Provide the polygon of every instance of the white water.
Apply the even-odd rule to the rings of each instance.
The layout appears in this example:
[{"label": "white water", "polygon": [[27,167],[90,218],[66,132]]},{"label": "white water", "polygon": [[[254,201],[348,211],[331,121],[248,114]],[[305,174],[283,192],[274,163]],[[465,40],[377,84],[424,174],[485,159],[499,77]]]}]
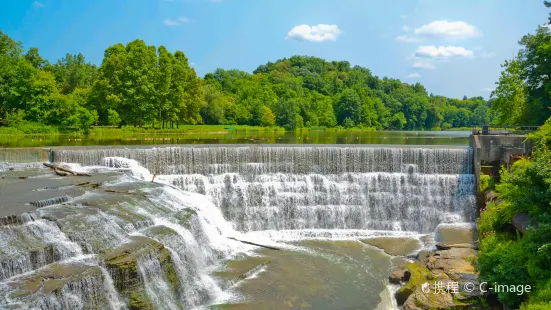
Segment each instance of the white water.
[{"label": "white water", "polygon": [[[51,228],[51,234],[36,234],[40,241],[55,243],[62,259],[73,256],[89,253],[117,247],[130,241],[129,234],[150,237],[163,244],[168,250],[180,284],[177,292],[171,290],[156,252],[145,254],[138,259],[138,269],[149,299],[161,309],[193,308],[228,299],[228,295],[210,275],[223,259],[255,249],[227,237],[295,250],[288,242],[307,239],[326,239],[345,240],[378,236],[406,236],[414,238],[432,231],[443,223],[472,222],[474,213],[474,178],[471,174],[471,151],[466,149],[387,149],[352,147],[206,147],[200,148],[124,149],[100,149],[54,152],[55,160],[71,163],[73,169],[83,171],[105,167],[121,171],[128,171],[130,175],[108,185],[113,186],[139,184],[153,180],[163,186],[145,189],[149,203],[123,206],[129,211],[143,216],[145,220],[132,222],[93,208],[67,209],[57,221],[62,230]],[[63,305],[79,308],[85,300],[80,292],[101,286],[104,301],[113,309],[122,309],[126,307],[106,269],[101,268],[102,283],[80,281],[63,294],[62,301],[47,295],[43,299],[48,308]],[[389,291],[381,293],[380,308],[395,307]],[[5,279],[37,268],[28,264],[6,275]],[[40,210],[39,215],[56,217],[59,209]],[[193,211],[186,224],[182,224],[176,215]],[[171,231],[165,235],[156,233],[155,228]],[[7,239],[0,235],[0,245]],[[42,258],[42,265],[50,263]]]},{"label": "white water", "polygon": [[104,289],[107,295],[110,307],[113,310],[122,310],[127,308],[125,304],[121,302],[120,297],[118,293],[115,288],[113,280],[111,276],[107,270],[103,266],[99,265],[98,266],[101,270],[103,277],[104,285]]},{"label": "white water", "polygon": [[160,309],[172,310],[175,309],[180,309],[170,288],[164,275],[159,259],[159,253],[152,252],[154,253],[147,253],[138,258],[137,267],[145,285],[147,294],[154,305]]}]

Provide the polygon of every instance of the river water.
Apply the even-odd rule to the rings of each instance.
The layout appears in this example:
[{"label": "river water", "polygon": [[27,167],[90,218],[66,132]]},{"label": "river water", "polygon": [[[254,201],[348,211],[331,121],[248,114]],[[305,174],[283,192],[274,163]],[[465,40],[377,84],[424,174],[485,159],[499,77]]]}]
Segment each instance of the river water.
[{"label": "river water", "polygon": [[[116,175],[112,180],[62,202],[42,207],[0,227],[0,307],[58,309],[60,305],[76,309],[105,308],[118,309],[136,305],[136,293],[157,309],[194,308],[251,309],[394,309],[393,288],[386,280],[392,268],[403,263],[420,249],[433,247],[433,235],[439,225],[472,223],[475,215],[474,178],[472,174],[472,150],[466,147],[427,147],[309,146],[233,146],[214,147],[96,148],[55,150],[50,159],[95,174]],[[391,255],[362,241],[375,238],[384,238],[403,250]],[[241,243],[230,238],[276,247],[282,250],[272,250]],[[134,274],[120,273],[129,254]],[[35,166],[23,165],[15,169],[40,169]],[[48,283],[38,287],[34,283]]]}]

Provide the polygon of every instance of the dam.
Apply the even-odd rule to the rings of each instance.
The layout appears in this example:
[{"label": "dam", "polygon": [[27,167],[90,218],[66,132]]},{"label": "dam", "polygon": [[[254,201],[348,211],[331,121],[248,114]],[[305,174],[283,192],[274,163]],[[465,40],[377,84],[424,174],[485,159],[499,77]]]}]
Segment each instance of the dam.
[{"label": "dam", "polygon": [[[38,208],[26,204],[27,212],[3,216],[0,229],[0,308],[15,309],[181,309],[239,305],[278,307],[282,302],[297,307],[301,305],[374,309],[396,309],[387,280],[388,273],[397,260],[434,245],[434,233],[443,225],[472,225],[477,216],[473,153],[472,147],[400,147],[353,145],[222,145],[200,146],[54,148],[22,157],[26,163],[19,163],[13,153],[0,169],[5,174],[20,170],[33,170],[28,179],[48,179],[32,192],[48,192],[59,177],[51,177],[51,171],[32,160],[46,158],[52,162],[94,175],[98,180],[58,186],[55,193],[64,199],[47,198]],[[416,245],[399,255],[390,255],[359,241],[377,237],[394,238]],[[271,251],[243,243],[238,240],[273,246],[283,251]],[[306,281],[300,288],[290,283]],[[234,276],[228,269],[239,270]]]}]

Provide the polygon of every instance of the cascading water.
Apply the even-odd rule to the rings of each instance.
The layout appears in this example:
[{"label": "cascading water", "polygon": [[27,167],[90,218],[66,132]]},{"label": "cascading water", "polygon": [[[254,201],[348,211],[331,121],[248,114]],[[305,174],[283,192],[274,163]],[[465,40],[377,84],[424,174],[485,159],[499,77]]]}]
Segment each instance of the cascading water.
[{"label": "cascading water", "polygon": [[141,168],[137,168],[135,163],[121,163],[116,157],[132,158],[157,175],[156,179],[170,183],[186,191],[206,195],[222,212],[226,220],[233,222],[239,231],[324,229],[349,229],[415,231],[423,233],[433,232],[439,223],[460,222],[471,222],[474,218],[474,177],[472,173],[472,155],[470,149],[337,147],[218,147],[142,149],[136,150],[116,149],[76,151],[68,150],[55,152],[55,161],[78,162],[87,165],[104,165],[116,168],[129,168],[144,179],[152,177]]},{"label": "cascading water", "polygon": [[[0,292],[7,296],[0,300],[0,307],[54,309],[62,307],[81,309],[108,307],[115,309],[153,306],[159,309],[193,308],[207,305],[226,296],[222,288],[228,286],[214,280],[211,274],[222,260],[254,249],[227,237],[259,241],[264,244],[285,241],[319,239],[350,239],[378,235],[416,236],[432,232],[442,223],[473,222],[475,201],[471,150],[466,148],[445,149],[431,148],[385,148],[318,146],[290,147],[267,146],[259,147],[231,147],[177,147],[142,149],[94,149],[54,151],[51,157],[57,162],[71,163],[73,169],[117,170],[126,175],[106,185],[122,189],[123,201],[106,193],[90,192],[80,197],[45,204],[24,221],[9,219],[0,228],[0,249],[8,248],[10,255],[0,254]],[[39,290],[28,297],[15,297],[18,285],[44,276],[61,278],[66,283],[53,293]],[[73,265],[78,262],[74,272],[59,275],[55,264]],[[93,259],[80,259],[91,254]]]}]

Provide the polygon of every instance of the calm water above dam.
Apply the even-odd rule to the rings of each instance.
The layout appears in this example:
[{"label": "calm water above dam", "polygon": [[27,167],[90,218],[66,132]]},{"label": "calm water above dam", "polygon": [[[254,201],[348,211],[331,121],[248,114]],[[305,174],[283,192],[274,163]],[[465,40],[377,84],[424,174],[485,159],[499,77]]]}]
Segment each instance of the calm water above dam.
[{"label": "calm water above dam", "polygon": [[248,144],[252,143],[261,144],[350,144],[411,145],[468,145],[469,131],[343,131],[304,130],[291,132],[273,131],[237,131],[229,133],[148,134],[138,134],[126,133],[120,136],[99,136],[95,135],[83,136],[64,135],[52,136],[0,136],[0,147],[8,148],[19,147],[66,146],[122,145],[203,144]]}]

